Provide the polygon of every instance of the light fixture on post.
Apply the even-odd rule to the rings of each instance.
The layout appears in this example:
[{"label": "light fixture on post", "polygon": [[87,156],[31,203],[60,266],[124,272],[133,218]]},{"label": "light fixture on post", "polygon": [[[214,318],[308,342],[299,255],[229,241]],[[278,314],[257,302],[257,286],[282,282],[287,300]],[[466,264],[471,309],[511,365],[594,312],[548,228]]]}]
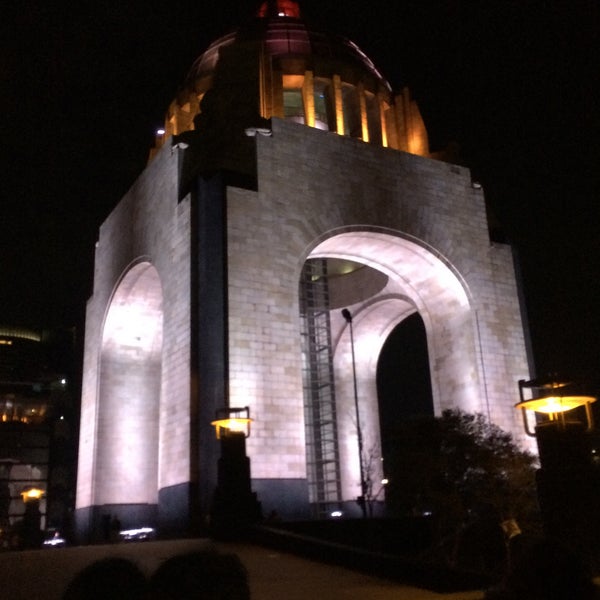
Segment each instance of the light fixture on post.
[{"label": "light fixture on post", "polygon": [[[540,467],[536,474],[537,495],[546,534],[571,545],[588,558],[596,560],[600,555],[600,517],[596,508],[600,497],[600,473],[593,463],[590,432],[595,428],[591,406],[597,399],[593,396],[580,393],[579,385],[554,377],[547,379],[519,380],[520,401],[515,405],[522,413],[525,431],[529,435],[536,438],[539,455]],[[530,427],[532,412],[535,416],[535,428]]]},{"label": "light fixture on post", "polygon": [[41,525],[42,515],[40,509],[40,503],[46,492],[40,488],[30,487],[25,489],[21,492],[21,496],[25,505],[25,510],[22,521],[22,527],[21,531],[23,548],[36,548],[40,547],[43,537],[41,529]]},{"label": "light fixture on post", "polygon": [[37,488],[28,488],[20,493],[25,504],[32,502],[38,501],[42,499],[45,493],[45,491],[41,489]]},{"label": "light fixture on post", "polygon": [[256,496],[251,490],[250,461],[246,454],[246,438],[250,436],[251,422],[249,407],[241,408],[225,408],[217,410],[216,419],[210,423],[215,427],[216,436],[221,446],[221,456],[218,462],[217,486],[213,500],[211,514],[211,529],[218,538],[234,539],[243,534],[247,527],[259,521],[261,517],[261,508]]},{"label": "light fixture on post", "polygon": [[237,435],[243,434],[245,438],[249,437],[252,420],[249,415],[249,407],[241,408],[226,408],[217,410],[217,419],[210,424],[215,427],[216,437],[220,440],[222,436]]},{"label": "light fixture on post", "polygon": [[342,315],[349,326],[352,364],[354,400],[357,431],[358,445],[359,469],[360,477],[361,495],[357,497],[357,501],[361,509],[364,518],[367,518],[367,500],[368,484],[365,477],[363,461],[363,442],[359,408],[356,368],[355,352],[353,330],[353,319],[349,309],[345,308],[341,311]]},{"label": "light fixture on post", "polygon": [[[547,422],[554,422],[563,427],[567,426],[566,413],[581,406],[585,408],[587,430],[593,429],[594,423],[591,405],[596,401],[596,397],[585,395],[575,395],[571,393],[564,394],[565,391],[570,391],[573,384],[551,380],[533,380],[529,381],[519,380],[520,403],[515,404],[517,408],[521,409],[526,433],[530,436],[535,437],[536,433],[531,431],[527,414],[528,410],[547,416]],[[526,399],[524,395],[525,388],[532,390],[533,397]]]},{"label": "light fixture on post", "polygon": [[[585,465],[591,461],[588,436],[584,434],[593,429],[594,423],[591,405],[597,399],[592,396],[579,394],[576,384],[553,378],[548,379],[520,380],[519,385],[520,400],[515,407],[521,410],[525,431],[530,436],[536,438],[542,468],[554,468],[563,463]],[[532,412],[535,419],[535,427],[531,428]],[[528,389],[530,398],[524,397]]]}]

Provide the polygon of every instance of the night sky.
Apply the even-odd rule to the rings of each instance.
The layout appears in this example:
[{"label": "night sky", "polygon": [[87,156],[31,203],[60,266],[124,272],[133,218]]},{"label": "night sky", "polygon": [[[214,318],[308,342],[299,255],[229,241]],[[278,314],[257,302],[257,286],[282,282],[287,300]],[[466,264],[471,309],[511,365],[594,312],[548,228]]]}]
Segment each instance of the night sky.
[{"label": "night sky", "polygon": [[[600,207],[600,10],[598,1],[472,0],[401,0],[352,2],[306,0],[300,3],[305,19],[319,28],[337,31],[357,43],[397,90],[408,84],[421,107],[434,149],[456,141],[467,164],[483,185],[493,218],[517,252],[538,375],[557,372],[598,381],[600,348]],[[0,60],[0,145],[2,172],[0,183],[0,323],[45,327],[82,325],[86,299],[91,295],[93,249],[98,227],[145,166],[153,135],[192,62],[215,39],[243,20],[255,3],[248,1],[146,1],[48,2],[25,0],[3,9]]]}]

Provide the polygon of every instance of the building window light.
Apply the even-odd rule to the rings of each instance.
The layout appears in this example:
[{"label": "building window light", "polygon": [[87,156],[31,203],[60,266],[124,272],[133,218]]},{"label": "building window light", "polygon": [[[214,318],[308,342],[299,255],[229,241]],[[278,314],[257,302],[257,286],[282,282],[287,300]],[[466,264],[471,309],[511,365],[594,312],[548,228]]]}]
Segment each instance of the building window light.
[{"label": "building window light", "polygon": [[287,119],[304,124],[304,107],[301,89],[284,89],[283,93],[284,107],[284,117]]}]

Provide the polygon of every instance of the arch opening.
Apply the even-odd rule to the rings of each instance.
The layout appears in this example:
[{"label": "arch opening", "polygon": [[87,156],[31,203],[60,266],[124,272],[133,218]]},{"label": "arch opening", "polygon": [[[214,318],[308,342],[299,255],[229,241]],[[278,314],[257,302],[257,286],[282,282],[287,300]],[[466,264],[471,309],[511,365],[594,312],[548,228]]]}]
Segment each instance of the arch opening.
[{"label": "arch opening", "polygon": [[414,313],[398,324],[384,342],[377,364],[377,385],[382,455],[384,459],[392,452],[398,425],[405,421],[417,418],[434,416],[433,400],[431,388],[429,360],[425,327],[422,319],[418,313]]},{"label": "arch opening", "polygon": [[99,369],[98,432],[96,463],[95,494],[97,505],[134,504],[156,504],[158,496],[159,432],[159,417],[161,393],[163,318],[163,295],[158,272],[150,263],[144,262],[136,265],[127,272],[114,292],[104,323]]},{"label": "arch opening", "polygon": [[[429,414],[439,414],[443,409],[456,406],[475,411],[481,401],[470,305],[465,287],[450,265],[431,249],[396,232],[371,230],[336,233],[316,244],[307,257],[300,287],[301,320],[303,324],[303,352],[307,463],[311,501],[324,516],[337,505],[350,512],[358,511],[356,500],[367,484],[370,499],[384,499],[380,483],[383,477],[383,444],[381,420],[387,418],[379,408],[378,367],[385,343],[416,325],[420,336],[412,350],[421,353],[421,386],[426,397],[420,409]],[[327,443],[321,443],[322,423],[331,421],[335,424],[327,430]],[[320,461],[329,465],[328,476],[313,467]],[[346,307],[352,316],[351,326],[341,313]],[[319,495],[319,487],[328,494]],[[306,341],[312,336],[312,345]]]}]

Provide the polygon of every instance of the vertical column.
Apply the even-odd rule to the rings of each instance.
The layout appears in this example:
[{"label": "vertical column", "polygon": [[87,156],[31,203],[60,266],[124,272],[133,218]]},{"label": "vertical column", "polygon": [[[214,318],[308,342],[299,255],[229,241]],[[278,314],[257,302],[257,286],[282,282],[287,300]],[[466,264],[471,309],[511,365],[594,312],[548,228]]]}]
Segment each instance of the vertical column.
[{"label": "vertical column", "polygon": [[410,95],[409,90],[406,86],[402,91],[403,105],[403,113],[404,123],[406,134],[407,147],[407,151],[413,153],[413,126],[410,111]]},{"label": "vertical column", "polygon": [[381,131],[381,135],[382,143],[383,147],[388,147],[388,138],[386,122],[386,114],[385,116],[386,108],[386,102],[384,97],[382,93],[377,94],[377,98],[379,109],[379,116]]},{"label": "vertical column", "polygon": [[359,99],[360,113],[362,136],[363,141],[369,142],[369,136],[368,121],[366,99],[364,86],[361,82],[357,86],[357,91]]},{"label": "vertical column", "polygon": [[394,108],[394,122],[397,133],[397,149],[404,151],[408,151],[408,144],[404,106],[404,99],[402,95],[398,95],[395,97]]},{"label": "vertical column", "polygon": [[259,59],[259,89],[260,97],[259,104],[260,116],[268,120],[274,114],[273,108],[272,71],[270,58],[265,50],[264,43],[262,43],[260,48]]},{"label": "vertical column", "polygon": [[314,90],[314,76],[312,71],[305,71],[304,81],[302,89],[305,117],[305,124],[311,127],[315,127],[315,113]]},{"label": "vertical column", "polygon": [[212,497],[217,484],[217,463],[220,450],[211,424],[217,409],[228,405],[228,360],[226,246],[225,216],[226,212],[226,189],[222,174],[218,173],[210,178],[199,178],[195,206],[192,283],[192,401],[195,413],[192,417],[192,481],[198,481],[198,505],[195,516],[203,517],[209,514]]},{"label": "vertical column", "polygon": [[336,125],[336,132],[340,135],[344,135],[344,123],[343,106],[342,85],[340,75],[333,75],[332,81],[334,96],[334,101]]}]

